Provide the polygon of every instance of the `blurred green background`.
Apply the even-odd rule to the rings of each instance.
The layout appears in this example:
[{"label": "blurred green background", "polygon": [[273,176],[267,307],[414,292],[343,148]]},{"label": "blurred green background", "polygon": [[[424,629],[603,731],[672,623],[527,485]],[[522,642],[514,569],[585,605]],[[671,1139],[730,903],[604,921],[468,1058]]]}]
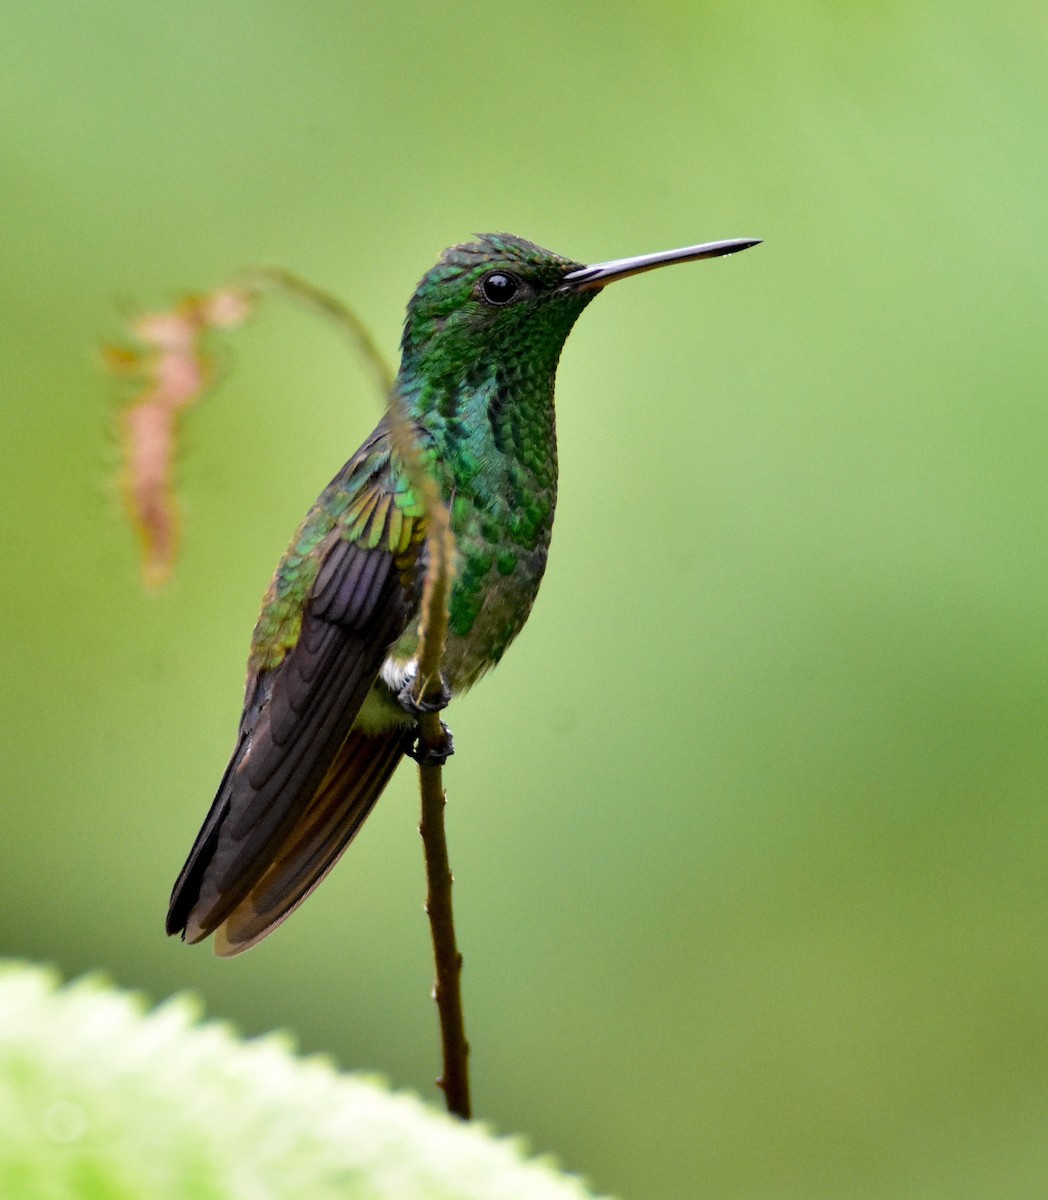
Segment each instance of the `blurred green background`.
[{"label": "blurred green background", "polygon": [[1048,1195],[1048,993],[1045,781],[1048,776],[1047,145],[1048,23],[1042,4],[672,3],[535,4],[43,3],[7,10],[0,88],[0,510],[4,542],[0,953],[56,962],[67,975],[99,967],[156,997],[189,987],[248,1033],[288,1026],[304,1045],[431,1095],[437,1056],[413,773],[403,770],[346,860],[291,923],[247,957],[226,963],[162,937],[166,897],[232,748],[249,633],[271,569],[307,505],[375,421],[375,397],[335,334],[308,316],[269,309],[222,355],[227,381],[190,420],[179,469],[187,539],[176,582],[160,597],[146,598],[114,493],[110,390],[91,356],[126,314],[223,281],[244,264],[281,264],[337,292],[359,310],[392,356],[407,295],[443,247],[478,230],[507,229],[588,262],[732,235],[767,239],[745,256],[642,276],[600,297],[569,340],[559,378],[562,491],[550,569],[530,625],[498,673],[453,708],[450,827],[478,1113],[624,1197],[925,1200]]}]

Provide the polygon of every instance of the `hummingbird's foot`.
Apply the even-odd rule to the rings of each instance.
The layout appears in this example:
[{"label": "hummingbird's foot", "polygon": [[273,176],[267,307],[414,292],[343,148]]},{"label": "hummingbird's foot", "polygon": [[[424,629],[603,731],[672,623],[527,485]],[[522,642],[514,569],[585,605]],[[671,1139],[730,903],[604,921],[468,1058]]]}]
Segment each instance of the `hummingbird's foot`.
[{"label": "hummingbird's foot", "polygon": [[405,738],[404,753],[415,761],[421,766],[442,766],[454,752],[454,741],[450,730],[444,722],[440,722],[442,734],[442,742],[435,746],[421,747],[420,735],[417,729],[409,731]]},{"label": "hummingbird's foot", "polygon": [[408,715],[416,719],[423,714],[442,711],[448,705],[453,695],[443,675],[439,678],[439,692],[430,697],[415,697],[414,692],[418,667],[412,664],[407,675],[406,680],[397,694],[397,699],[400,706]]}]

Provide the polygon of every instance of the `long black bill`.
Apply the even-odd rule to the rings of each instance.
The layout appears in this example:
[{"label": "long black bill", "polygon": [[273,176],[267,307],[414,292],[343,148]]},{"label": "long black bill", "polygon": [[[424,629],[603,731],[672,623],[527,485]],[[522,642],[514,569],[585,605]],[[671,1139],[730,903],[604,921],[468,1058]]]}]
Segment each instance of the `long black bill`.
[{"label": "long black bill", "polygon": [[760,244],[761,239],[731,239],[586,266],[563,277],[562,286],[578,290],[599,289],[616,280],[675,263],[686,262],[732,254]]}]

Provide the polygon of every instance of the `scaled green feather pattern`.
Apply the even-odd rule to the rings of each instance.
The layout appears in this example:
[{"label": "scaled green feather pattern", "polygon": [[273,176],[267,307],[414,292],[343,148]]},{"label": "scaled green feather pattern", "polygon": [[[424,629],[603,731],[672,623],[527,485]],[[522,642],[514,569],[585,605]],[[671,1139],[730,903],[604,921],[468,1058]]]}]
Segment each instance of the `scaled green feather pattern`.
[{"label": "scaled green feather pattern", "polygon": [[398,559],[401,571],[410,569],[425,535],[425,507],[413,490],[405,467],[395,459],[386,433],[377,444],[349,462],[323,493],[298,530],[275,573],[266,594],[252,640],[248,671],[254,674],[277,667],[298,641],[305,606],[315,583],[328,543],[340,538],[369,549],[386,548]]}]

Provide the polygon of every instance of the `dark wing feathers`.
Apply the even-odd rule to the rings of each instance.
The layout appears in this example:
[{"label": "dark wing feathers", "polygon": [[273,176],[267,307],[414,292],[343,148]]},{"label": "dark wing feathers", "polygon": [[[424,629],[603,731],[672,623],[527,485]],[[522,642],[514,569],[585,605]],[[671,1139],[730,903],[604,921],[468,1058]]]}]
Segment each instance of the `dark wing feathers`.
[{"label": "dark wing feathers", "polygon": [[329,552],[317,577],[312,594],[312,611],[314,615],[350,628],[359,628],[375,610],[376,601],[394,568],[393,554],[366,549],[341,538]]},{"label": "dark wing feathers", "polygon": [[[195,942],[225,924],[220,953],[235,953],[256,942],[305,898],[337,859],[373,805],[399,759],[402,730],[367,738],[349,732],[389,649],[407,628],[419,603],[415,563],[422,538],[422,514],[401,481],[394,479],[387,444],[380,430],[321,497],[343,513],[319,548],[323,558],[303,605],[297,639],[282,658],[251,675],[238,744],[206,820],[173,891],[166,927]],[[283,581],[282,571],[300,549],[296,543],[279,569],[274,588]],[[313,532],[307,521],[299,538]]]},{"label": "dark wing feathers", "polygon": [[354,731],[347,738],[325,780],[270,866],[217,930],[216,952],[224,957],[239,953],[256,944],[306,899],[336,863],[372,809],[402,756],[403,730],[395,729],[373,737]]},{"label": "dark wing feathers", "polygon": [[[401,633],[407,621],[389,622],[382,642],[368,644],[358,635],[346,635],[333,626],[332,653],[317,660],[331,665],[313,676],[315,686],[305,691],[297,678],[291,691],[308,699],[296,715],[289,705],[278,742],[273,727],[286,670],[294,665],[297,648],[275,672],[269,710],[263,710],[256,727],[237,751],[234,767],[227,775],[215,804],[220,806],[199,857],[205,863],[202,873],[198,870],[198,889],[183,926],[187,941],[200,940],[225,920],[274,862],[297,826],[345,738],[372,684],[390,643]],[[180,888],[177,884],[171,908],[178,907]]]},{"label": "dark wing feathers", "polygon": [[205,875],[214,856],[221,830],[229,811],[228,793],[231,775],[241,759],[244,747],[243,726],[242,721],[241,736],[201,829],[173,888],[165,927],[168,935],[184,932],[191,912],[200,895]]}]

